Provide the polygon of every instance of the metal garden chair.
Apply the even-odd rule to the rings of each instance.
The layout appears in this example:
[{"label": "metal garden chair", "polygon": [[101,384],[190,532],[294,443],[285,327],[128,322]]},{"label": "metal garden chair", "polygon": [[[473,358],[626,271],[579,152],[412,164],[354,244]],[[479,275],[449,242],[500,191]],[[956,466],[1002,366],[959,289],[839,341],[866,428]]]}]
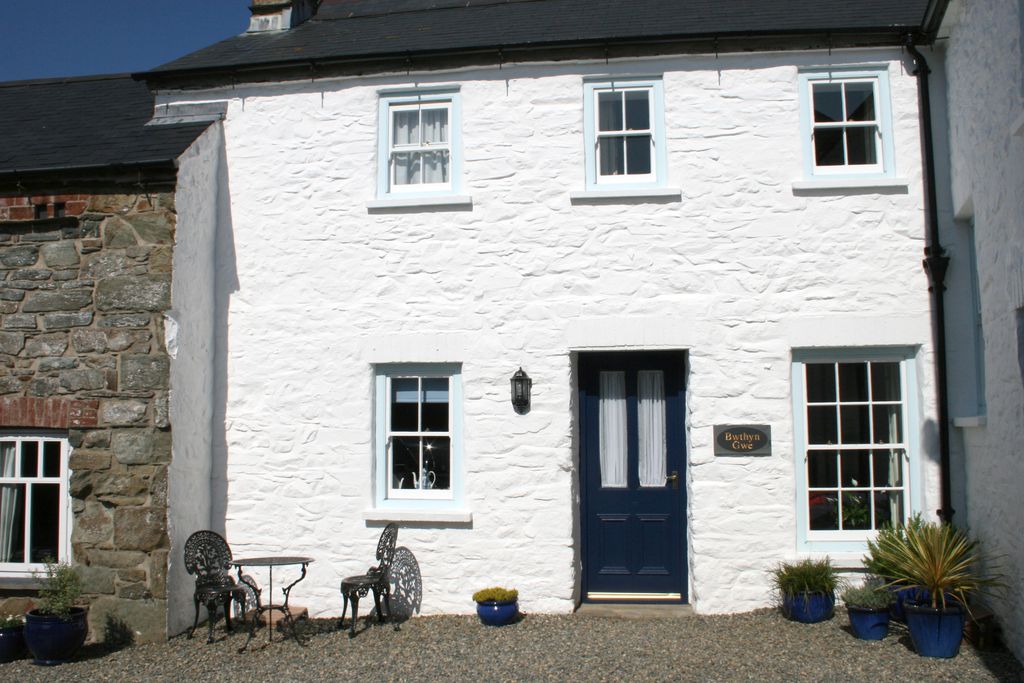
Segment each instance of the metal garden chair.
[{"label": "metal garden chair", "polygon": [[231,567],[232,554],[226,541],[218,533],[208,530],[194,532],[187,540],[184,549],[185,567],[189,574],[194,574],[196,578],[194,597],[195,611],[194,623],[188,634],[188,638],[192,637],[195,629],[198,624],[200,604],[206,605],[208,613],[208,643],[213,642],[213,626],[217,613],[218,604],[223,603],[226,629],[232,631],[230,612],[231,600],[236,601],[243,615],[245,610],[247,595],[246,586],[237,583],[227,572]]},{"label": "metal garden chair", "polygon": [[[394,620],[391,609],[389,575],[394,557],[398,528],[395,523],[389,523],[383,530],[378,543],[376,554],[377,565],[369,568],[365,574],[345,578],[341,583],[340,590],[344,601],[343,612],[338,628],[343,628],[345,615],[350,601],[352,605],[352,613],[349,634],[350,639],[355,636],[355,626],[358,616],[358,606],[360,597],[364,597],[372,590],[379,622],[383,624],[385,620],[381,605],[381,596],[389,619]],[[399,629],[397,622],[395,622],[395,630]]]}]

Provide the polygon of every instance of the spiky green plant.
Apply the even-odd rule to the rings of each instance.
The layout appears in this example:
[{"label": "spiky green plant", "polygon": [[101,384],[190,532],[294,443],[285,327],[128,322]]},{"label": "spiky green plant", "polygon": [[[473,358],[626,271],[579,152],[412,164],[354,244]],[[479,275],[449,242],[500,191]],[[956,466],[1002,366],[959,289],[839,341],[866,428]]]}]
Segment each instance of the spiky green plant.
[{"label": "spiky green plant", "polygon": [[948,598],[965,607],[971,593],[986,592],[1002,585],[1001,577],[995,573],[987,575],[981,571],[982,555],[977,541],[969,538],[966,533],[950,524],[929,522],[918,525],[906,525],[900,534],[881,534],[868,548],[876,562],[883,567],[891,585],[903,588],[922,589],[928,591],[932,608],[946,608]]},{"label": "spiky green plant", "polygon": [[893,569],[888,566],[886,558],[881,556],[877,551],[877,547],[906,543],[906,529],[919,529],[926,523],[920,513],[915,513],[905,524],[901,523],[896,525],[886,524],[880,528],[875,541],[869,540],[867,544],[869,553],[864,557],[864,567],[869,573],[879,577],[891,578]]},{"label": "spiky green plant", "polygon": [[826,557],[819,560],[805,559],[795,563],[780,562],[772,571],[772,582],[775,589],[781,596],[791,596],[803,593],[819,593],[832,594],[840,583],[838,572],[831,563],[830,558]]},{"label": "spiky green plant", "polygon": [[515,589],[508,589],[500,587],[492,587],[476,591],[473,595],[473,600],[477,602],[512,602],[517,600],[519,592]]}]

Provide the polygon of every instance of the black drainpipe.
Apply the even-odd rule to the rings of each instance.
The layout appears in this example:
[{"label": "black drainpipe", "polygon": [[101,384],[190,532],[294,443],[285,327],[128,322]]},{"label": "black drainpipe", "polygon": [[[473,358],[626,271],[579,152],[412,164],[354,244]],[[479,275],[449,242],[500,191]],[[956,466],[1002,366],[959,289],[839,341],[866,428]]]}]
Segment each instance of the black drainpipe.
[{"label": "black drainpipe", "polygon": [[940,242],[936,192],[929,85],[928,77],[930,70],[925,59],[915,46],[912,35],[906,34],[904,45],[914,60],[913,75],[917,78],[921,116],[921,130],[925,169],[925,182],[924,189],[928,230],[923,266],[928,276],[933,305],[933,342],[935,351],[936,379],[940,457],[940,486],[941,506],[937,513],[942,522],[951,522],[954,514],[951,498],[951,479],[945,313],[944,300],[944,280],[950,260]]}]

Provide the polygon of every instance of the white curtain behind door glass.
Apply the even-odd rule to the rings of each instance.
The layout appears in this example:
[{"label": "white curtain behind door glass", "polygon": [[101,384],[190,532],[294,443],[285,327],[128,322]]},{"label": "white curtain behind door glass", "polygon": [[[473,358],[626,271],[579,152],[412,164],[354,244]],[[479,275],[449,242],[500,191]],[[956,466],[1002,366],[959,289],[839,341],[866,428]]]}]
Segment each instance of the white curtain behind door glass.
[{"label": "white curtain behind door glass", "polygon": [[[18,500],[18,486],[0,486],[0,562],[10,562],[12,557],[14,534],[14,525]],[[15,474],[16,443],[12,442],[0,443],[0,476],[13,478]]]},{"label": "white curtain behind door glass", "polygon": [[639,371],[638,376],[638,429],[639,475],[640,485],[644,487],[663,487],[666,482],[666,433],[663,371]]},{"label": "white curtain behind door glass", "polygon": [[601,480],[602,487],[625,487],[627,483],[627,422],[625,386],[625,377],[623,372],[600,372],[599,413],[599,437]]}]

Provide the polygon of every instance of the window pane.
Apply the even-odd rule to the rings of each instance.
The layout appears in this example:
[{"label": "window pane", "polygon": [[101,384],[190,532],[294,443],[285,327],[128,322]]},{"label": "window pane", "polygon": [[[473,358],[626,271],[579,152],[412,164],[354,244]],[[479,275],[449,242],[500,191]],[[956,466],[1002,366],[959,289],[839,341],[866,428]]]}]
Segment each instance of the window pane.
[{"label": "window pane", "polygon": [[836,487],[838,483],[837,452],[833,451],[809,451],[808,456],[808,480],[809,486],[814,488],[823,487]]},{"label": "window pane", "polygon": [[817,166],[830,166],[843,165],[845,161],[845,156],[843,148],[843,134],[842,129],[815,129],[814,134],[815,162]]},{"label": "window pane", "polygon": [[391,400],[391,431],[412,432],[418,431],[418,380],[414,378],[393,378],[391,382],[392,395]]},{"label": "window pane", "polygon": [[424,439],[424,453],[423,472],[420,479],[420,489],[435,489],[448,490],[450,486],[450,463],[451,459],[450,446],[450,439],[446,437]]},{"label": "window pane", "polygon": [[869,451],[846,451],[840,454],[841,464],[842,487],[871,487],[870,464]]},{"label": "window pane", "polygon": [[873,443],[898,443],[902,442],[901,408],[897,405],[891,405],[879,406],[875,405],[873,409],[873,420],[874,436]]},{"label": "window pane", "polygon": [[402,185],[419,184],[421,181],[421,153],[415,152],[397,153],[393,154],[393,183],[396,185]]},{"label": "window pane", "polygon": [[393,145],[419,145],[419,112],[415,110],[399,110],[393,112]]},{"label": "window pane", "polygon": [[392,488],[401,489],[413,489],[418,487],[420,474],[419,457],[419,437],[393,437],[391,442],[392,454]]},{"label": "window pane", "polygon": [[875,512],[875,529],[879,528],[886,524],[896,524],[903,521],[904,517],[903,506],[903,494],[899,491],[892,491],[890,492],[877,492],[874,494]]},{"label": "window pane", "polygon": [[882,363],[876,362],[871,364],[872,397],[876,401],[897,401],[901,400],[899,363]]},{"label": "window pane", "polygon": [[604,371],[599,374],[599,456],[601,476],[601,487],[625,488],[627,482],[627,413],[625,379],[625,373]]},{"label": "window pane", "polygon": [[447,378],[425,378],[421,381],[423,385],[422,426],[422,431],[447,432],[449,427],[449,387]]},{"label": "window pane", "polygon": [[846,103],[847,121],[875,121],[874,95],[874,88],[872,83],[846,83]]},{"label": "window pane", "polygon": [[421,157],[422,165],[422,175],[424,183],[444,183],[448,182],[449,174],[449,151],[424,152]]},{"label": "window pane", "polygon": [[43,562],[50,558],[60,560],[59,553],[59,484],[34,484],[32,488],[30,551],[30,562]]},{"label": "window pane", "polygon": [[43,451],[44,455],[43,462],[43,477],[59,478],[60,474],[60,443],[55,441],[47,441],[43,443]]},{"label": "window pane", "polygon": [[867,379],[867,363],[840,363],[838,372],[840,392],[840,400],[844,402],[860,402],[868,400]]},{"label": "window pane", "polygon": [[622,92],[600,92],[598,95],[598,131],[618,131],[623,130],[622,109]]},{"label": "window pane", "polygon": [[870,493],[866,491],[857,491],[855,492],[844,492],[842,498],[843,506],[842,510],[843,520],[843,529],[852,530],[865,530],[870,528],[871,522]]},{"label": "window pane", "polygon": [[21,476],[26,477],[34,477],[38,476],[38,442],[34,441],[23,441],[21,444],[21,450],[22,454],[21,461]]},{"label": "window pane", "polygon": [[651,140],[650,136],[626,137],[626,143],[627,159],[626,164],[627,172],[632,175],[649,174],[651,171]]},{"label": "window pane", "polygon": [[0,476],[9,477],[15,476],[16,472],[16,442],[10,441],[0,442]]},{"label": "window pane", "polygon": [[842,444],[871,444],[870,438],[869,417],[869,407],[865,405],[840,405],[840,412]]},{"label": "window pane", "polygon": [[627,91],[625,94],[625,103],[626,125],[626,130],[645,130],[650,129],[650,108],[649,91]]},{"label": "window pane", "polygon": [[835,406],[812,406],[807,408],[808,418],[808,436],[810,444],[835,444],[839,443],[837,425],[836,410]]},{"label": "window pane", "polygon": [[810,530],[838,530],[838,491],[816,491],[810,493],[808,499],[809,508],[808,512],[809,526]]},{"label": "window pane", "polygon": [[666,484],[667,462],[666,419],[663,372],[658,370],[642,370],[637,373],[637,417],[638,467],[640,487],[662,487]]},{"label": "window pane", "polygon": [[599,171],[600,175],[623,175],[625,172],[625,162],[624,153],[625,137],[614,136],[599,139]]},{"label": "window pane", "polygon": [[835,365],[831,364],[807,364],[806,369],[807,400],[811,403],[836,402],[835,375]]},{"label": "window pane", "polygon": [[24,562],[25,485],[20,484],[0,485],[0,542],[0,562]]},{"label": "window pane", "polygon": [[879,487],[902,487],[903,483],[902,472],[903,452],[900,448],[891,450],[877,450],[873,452],[874,464],[874,486]]},{"label": "window pane", "polygon": [[424,144],[440,144],[448,142],[448,110],[446,109],[426,109],[422,111],[422,139]]},{"label": "window pane", "polygon": [[876,130],[875,126],[857,126],[846,128],[848,161],[848,165],[869,165],[877,163]]},{"label": "window pane", "polygon": [[843,122],[843,113],[841,84],[813,84],[814,122]]}]

